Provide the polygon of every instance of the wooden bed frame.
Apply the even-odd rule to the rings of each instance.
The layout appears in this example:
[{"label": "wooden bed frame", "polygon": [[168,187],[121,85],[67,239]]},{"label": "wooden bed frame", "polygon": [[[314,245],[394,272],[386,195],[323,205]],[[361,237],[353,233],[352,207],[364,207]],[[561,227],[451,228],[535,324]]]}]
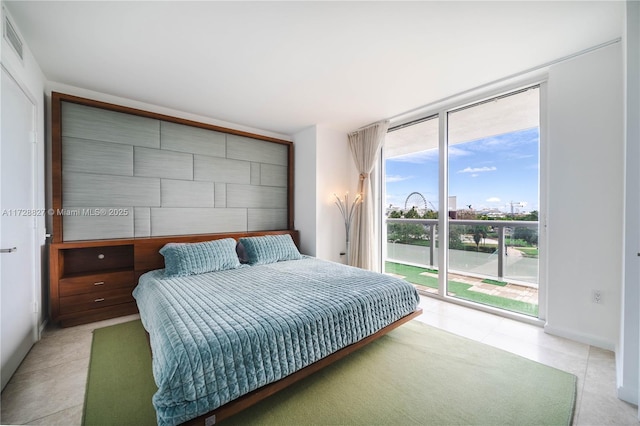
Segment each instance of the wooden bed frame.
[{"label": "wooden bed frame", "polygon": [[[312,364],[277,381],[264,386],[225,404],[210,412],[183,423],[185,425],[202,425],[211,426],[242,411],[339,360],[386,334],[396,328],[422,314],[422,309],[418,307],[416,311],[394,322],[375,333],[359,341],[341,349]],[[231,237],[237,239],[247,236],[253,236],[283,234],[290,234],[295,242],[299,247],[299,236],[297,231],[274,231],[243,233],[200,235],[139,239],[135,249],[136,271],[140,274],[147,271],[164,267],[164,260],[158,251],[165,244],[169,242],[196,242]]]}]

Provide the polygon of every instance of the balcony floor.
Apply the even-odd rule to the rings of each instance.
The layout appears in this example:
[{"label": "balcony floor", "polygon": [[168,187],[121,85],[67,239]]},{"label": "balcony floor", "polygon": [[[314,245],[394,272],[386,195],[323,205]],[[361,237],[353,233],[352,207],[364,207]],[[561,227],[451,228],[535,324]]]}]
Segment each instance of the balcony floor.
[{"label": "balcony floor", "polygon": [[[483,282],[483,278],[473,277],[460,274],[449,273],[449,280],[471,285],[468,291],[473,291],[494,296],[525,302],[525,303],[538,304],[538,290],[533,287],[508,283],[504,286]],[[416,286],[431,293],[437,293],[437,289],[434,289],[422,286]],[[427,275],[437,278],[437,274],[426,272],[422,274]]]},{"label": "balcony floor", "polygon": [[[455,285],[460,284],[465,287],[464,294],[459,294],[460,298],[475,301],[499,308],[527,314],[531,315],[534,311],[537,317],[538,295],[538,288],[531,286],[523,285],[507,282],[506,283],[498,281],[493,283],[485,278],[457,273],[449,273],[448,280],[451,289]],[[421,294],[438,294],[438,289],[432,286],[417,284],[420,281],[395,273],[388,274],[404,279],[412,283],[418,290]],[[438,278],[438,274],[427,269],[418,274],[423,277],[430,278],[434,283]],[[516,306],[523,306],[526,304],[535,308],[533,312],[524,312],[519,309],[510,309],[515,305],[509,301],[514,301]],[[455,290],[450,290],[449,296],[456,296]]]}]

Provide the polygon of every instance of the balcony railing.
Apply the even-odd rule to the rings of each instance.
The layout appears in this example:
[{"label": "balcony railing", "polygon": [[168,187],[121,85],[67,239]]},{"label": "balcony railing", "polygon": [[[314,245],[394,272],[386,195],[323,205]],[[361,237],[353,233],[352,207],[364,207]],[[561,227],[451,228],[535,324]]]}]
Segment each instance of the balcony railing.
[{"label": "balcony railing", "polygon": [[[537,256],[517,259],[512,256],[510,264],[507,262],[509,237],[516,228],[534,229],[537,236],[539,221],[496,220],[473,220],[449,219],[449,226],[450,231],[459,227],[486,227],[494,237],[487,238],[491,241],[490,247],[495,246],[495,250],[489,253],[471,252],[450,247],[449,264],[450,271],[474,274],[474,268],[477,274],[494,277],[500,280],[504,279],[507,275],[508,266],[514,268],[517,261],[519,273],[514,279],[537,287],[538,279],[538,267]],[[396,219],[386,218],[388,230],[387,259],[429,266],[437,268],[437,247],[435,242],[438,241],[438,219]],[[389,229],[390,224],[421,225],[423,229],[412,227],[405,227],[406,234],[403,239],[393,239],[393,233]],[[411,239],[414,244],[397,244],[404,239]],[[415,243],[419,241],[429,241],[428,246]],[[474,240],[460,241],[469,244]],[[460,234],[469,237],[468,233],[461,232]]]}]

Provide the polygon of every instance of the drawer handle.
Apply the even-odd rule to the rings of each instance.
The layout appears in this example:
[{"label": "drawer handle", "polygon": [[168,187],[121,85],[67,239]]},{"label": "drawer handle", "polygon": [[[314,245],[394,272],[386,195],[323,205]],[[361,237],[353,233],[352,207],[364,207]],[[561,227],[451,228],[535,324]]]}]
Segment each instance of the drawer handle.
[{"label": "drawer handle", "polygon": [[98,260],[99,259],[101,260],[105,258],[105,255],[103,254],[98,254],[97,258],[98,256]]},{"label": "drawer handle", "polygon": [[106,283],[103,281],[99,281],[101,282],[94,282],[94,286],[104,285]]},{"label": "drawer handle", "polygon": [[95,302],[101,302],[105,300],[104,298],[98,298],[93,301]]}]

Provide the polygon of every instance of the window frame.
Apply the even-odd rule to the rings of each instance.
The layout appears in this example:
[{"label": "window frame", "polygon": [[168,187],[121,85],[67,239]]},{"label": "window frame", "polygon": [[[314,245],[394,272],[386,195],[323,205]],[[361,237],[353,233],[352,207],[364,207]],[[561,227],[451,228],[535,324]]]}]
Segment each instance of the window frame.
[{"label": "window frame", "polygon": [[[539,252],[538,317],[536,318],[460,299],[447,295],[448,255],[448,238],[440,239],[438,246],[438,268],[445,273],[438,273],[438,293],[429,296],[498,315],[542,326],[546,319],[548,274],[547,240],[547,217],[548,207],[547,203],[548,185],[547,179],[548,161],[548,151],[547,134],[548,130],[547,107],[547,94],[548,74],[546,69],[538,72],[516,78],[507,79],[461,93],[390,119],[390,129],[434,117],[438,119],[439,131],[438,138],[439,162],[438,231],[440,235],[448,235],[449,230],[448,215],[448,146],[447,123],[448,113],[466,107],[501,96],[507,95],[535,86],[539,87],[539,125],[540,131],[539,154],[539,247],[544,248]],[[387,229],[385,220],[386,180],[384,143],[380,153],[378,168],[379,195],[378,209],[379,251],[380,255],[379,263],[381,272],[385,270]]]}]

